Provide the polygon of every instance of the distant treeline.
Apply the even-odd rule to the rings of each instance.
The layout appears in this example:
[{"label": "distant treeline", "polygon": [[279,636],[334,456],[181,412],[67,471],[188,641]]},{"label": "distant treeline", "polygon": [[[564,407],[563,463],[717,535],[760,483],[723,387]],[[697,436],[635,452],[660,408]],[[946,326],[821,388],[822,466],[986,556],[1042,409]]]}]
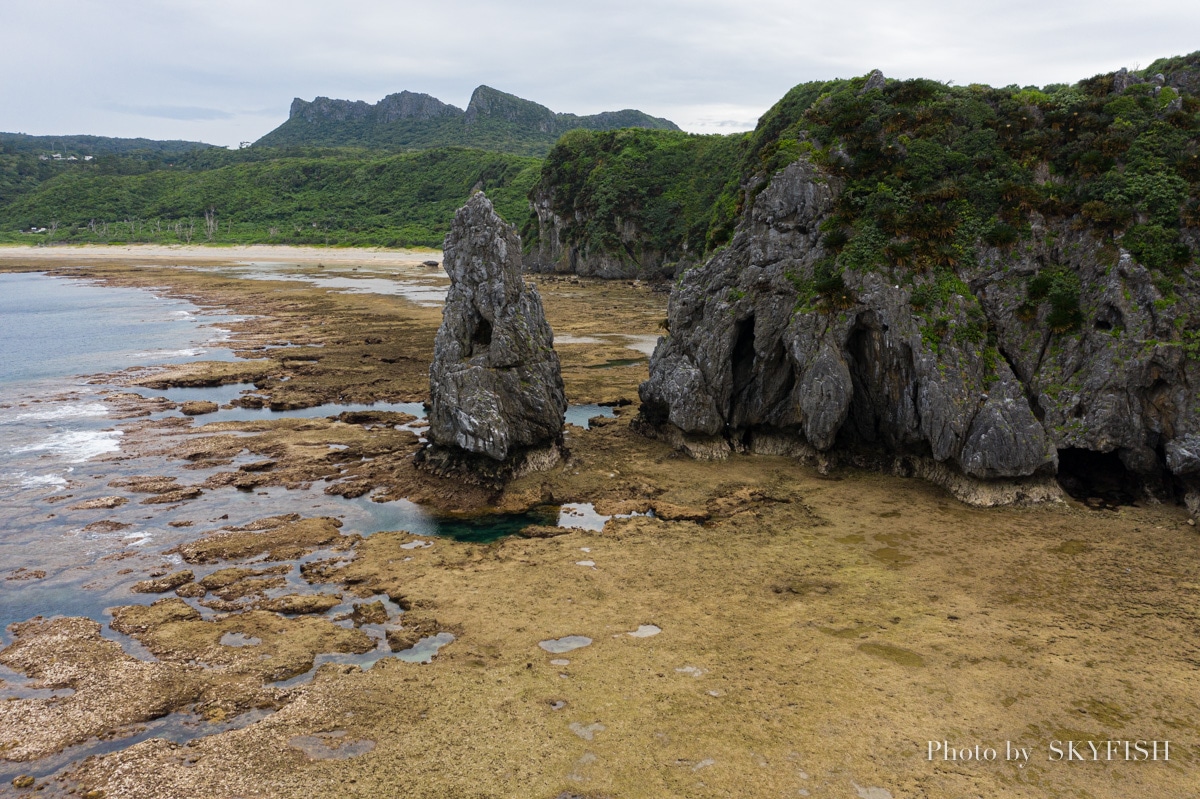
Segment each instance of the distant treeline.
[{"label": "distant treeline", "polygon": [[243,150],[200,150],[167,161],[148,157],[106,157],[87,164],[53,165],[54,175],[0,207],[0,235],[6,241],[31,242],[280,243],[370,246],[439,246],[456,209],[478,188],[486,191],[505,218],[522,225],[529,211],[526,197],[542,166],[538,159],[459,148],[446,148],[394,155],[355,150],[323,150],[250,148]]}]

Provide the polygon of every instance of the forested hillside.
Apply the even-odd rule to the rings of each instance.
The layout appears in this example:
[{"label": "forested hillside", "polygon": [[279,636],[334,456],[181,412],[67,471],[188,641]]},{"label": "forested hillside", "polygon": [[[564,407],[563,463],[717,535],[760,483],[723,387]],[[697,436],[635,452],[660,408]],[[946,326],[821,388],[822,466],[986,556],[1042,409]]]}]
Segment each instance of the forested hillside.
[{"label": "forested hillside", "polygon": [[203,151],[224,150],[202,142],[182,141],[163,141],[140,138],[115,138],[83,135],[43,136],[0,132],[0,208],[10,203],[18,196],[61,174],[83,171],[108,174],[144,172]]},{"label": "forested hillside", "polygon": [[[8,241],[57,242],[283,243],[390,246],[439,246],[455,210],[477,189],[485,189],[505,218],[522,225],[528,213],[527,194],[537,178],[540,160],[455,147],[396,155],[328,150],[294,156],[274,150],[272,158],[256,147],[257,152],[244,150],[196,154],[200,163],[183,161],[172,167],[134,173],[105,173],[97,169],[69,170],[0,208],[0,227]],[[15,232],[45,228],[42,233]]]}]

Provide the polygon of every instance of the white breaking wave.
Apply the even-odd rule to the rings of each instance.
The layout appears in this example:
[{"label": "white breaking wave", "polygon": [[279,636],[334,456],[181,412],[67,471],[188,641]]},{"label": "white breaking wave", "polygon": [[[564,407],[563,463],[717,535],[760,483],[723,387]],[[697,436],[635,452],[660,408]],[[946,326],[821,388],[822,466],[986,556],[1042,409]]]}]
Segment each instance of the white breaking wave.
[{"label": "white breaking wave", "polygon": [[66,487],[68,481],[62,476],[57,474],[43,475],[36,475],[23,471],[0,474],[0,485],[11,486],[29,489],[51,487],[56,491]]},{"label": "white breaking wave", "polygon": [[129,357],[136,359],[149,358],[193,357],[204,354],[206,350],[202,348],[186,348],[188,349],[172,350],[146,351],[135,353]]},{"label": "white breaking wave", "polygon": [[123,434],[119,431],[73,431],[54,434],[39,442],[14,449],[13,454],[37,452],[45,452],[63,457],[70,463],[80,463],[100,455],[120,450],[118,439]]},{"label": "white breaking wave", "polygon": [[107,407],[101,403],[94,402],[81,404],[60,405],[31,411],[23,411],[10,416],[0,416],[0,424],[30,421],[57,421],[70,419],[107,416]]}]

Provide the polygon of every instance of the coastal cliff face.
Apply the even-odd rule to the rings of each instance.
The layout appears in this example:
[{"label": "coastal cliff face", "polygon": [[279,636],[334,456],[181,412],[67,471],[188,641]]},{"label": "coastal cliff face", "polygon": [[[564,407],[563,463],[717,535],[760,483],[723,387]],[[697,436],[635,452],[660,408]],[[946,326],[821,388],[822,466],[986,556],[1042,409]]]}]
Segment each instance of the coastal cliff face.
[{"label": "coastal cliff face", "polygon": [[[966,502],[993,504],[1055,497],[1060,484],[1075,495],[1117,501],[1138,496],[1200,500],[1200,309],[1194,253],[1200,236],[1186,210],[1186,192],[1168,209],[1135,211],[1124,233],[1067,203],[1030,203],[1007,210],[999,199],[999,219],[962,231],[974,211],[956,198],[971,189],[970,174],[914,186],[903,165],[890,193],[925,201],[906,206],[910,222],[869,210],[881,193],[863,192],[862,145],[833,140],[799,135],[801,156],[773,175],[754,175],[743,185],[744,209],[730,245],[680,277],[670,299],[667,336],[660,340],[641,391],[643,429],[698,457],[721,458],[733,451],[796,455],[824,469],[841,462],[919,475],[945,485]],[[871,75],[847,102],[866,104],[863,94],[881,91],[882,78]],[[1044,163],[1031,179],[1049,191],[1070,181],[1053,177]],[[1146,249],[1144,231],[1161,220],[1162,239],[1165,248]],[[870,143],[887,149],[886,135]]]},{"label": "coastal cliff face", "polygon": [[519,238],[514,229],[499,217],[483,193],[479,192],[457,213],[445,243],[443,265],[451,280],[430,368],[429,449],[422,453],[421,463],[437,473],[460,472],[493,480],[557,459],[566,406],[560,366],[538,291],[523,281]]},{"label": "coastal cliff face", "polygon": [[531,271],[562,272],[612,279],[664,279],[698,260],[712,241],[710,231],[732,214],[732,194],[736,192],[740,152],[747,135],[700,135],[664,130],[625,130],[599,132],[575,130],[563,136],[546,158],[539,181],[529,193],[531,216],[522,234],[527,247],[526,268]]},{"label": "coastal cliff face", "polygon": [[536,225],[536,234],[525,257],[525,267],[529,272],[564,273],[608,279],[654,279],[672,276],[677,264],[667,263],[663,252],[647,245],[647,237],[635,220],[620,220],[613,227],[618,234],[615,247],[592,246],[574,239],[576,230],[589,222],[583,212],[576,212],[566,219],[557,213],[553,188],[538,185],[530,196],[531,223]]}]

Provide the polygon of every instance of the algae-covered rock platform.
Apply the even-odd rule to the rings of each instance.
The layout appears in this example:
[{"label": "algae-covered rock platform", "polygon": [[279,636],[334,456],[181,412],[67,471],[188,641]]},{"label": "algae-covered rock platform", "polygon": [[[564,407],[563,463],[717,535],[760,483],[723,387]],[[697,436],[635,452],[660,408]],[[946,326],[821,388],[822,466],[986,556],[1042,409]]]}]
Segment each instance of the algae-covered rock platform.
[{"label": "algae-covered rock platform", "polygon": [[[565,427],[568,461],[493,488],[428,474],[410,464],[420,447],[412,415],[371,412],[237,420],[131,416],[121,443],[139,475],[179,474],[203,493],[178,504],[47,510],[93,520],[94,530],[123,532],[121,512],[170,519],[188,539],[177,565],[152,548],[111,563],[113,579],[178,583],[174,594],[133,593],[93,621],[35,621],[9,631],[2,653],[0,751],[8,792],[36,791],[112,797],[485,796],[506,797],[931,796],[1185,796],[1195,783],[1200,699],[1196,687],[1200,537],[1179,505],[1142,503],[1093,508],[1073,500],[1036,507],[971,508],[928,482],[844,466],[823,473],[793,457],[732,452],[721,462],[682,458],[671,444],[640,435],[629,400],[649,372],[625,347],[656,331],[666,297],[643,287],[593,281],[542,280],[539,289],[557,337],[567,401],[611,405],[617,413],[603,425]],[[257,357],[255,394],[265,405],[425,398],[439,313],[402,300],[190,270],[110,266],[72,269],[72,274],[206,297],[248,317],[233,326],[234,346]],[[563,503],[591,504],[553,528],[552,516],[521,535],[473,543],[385,528],[365,536],[324,502],[352,502],[359,491],[464,513],[516,513]],[[1170,761],[1056,762],[1053,741],[1171,740]],[[293,496],[288,512],[235,525],[209,504],[229,495],[243,502]],[[929,760],[930,741],[956,747],[1024,747],[1029,762]],[[153,478],[141,475],[96,490],[137,499]],[[305,343],[305,348],[252,349],[265,338]],[[179,377],[196,386],[206,369],[198,365]],[[215,361],[212,375],[246,378]],[[6,591],[41,580],[12,579]]]}]

